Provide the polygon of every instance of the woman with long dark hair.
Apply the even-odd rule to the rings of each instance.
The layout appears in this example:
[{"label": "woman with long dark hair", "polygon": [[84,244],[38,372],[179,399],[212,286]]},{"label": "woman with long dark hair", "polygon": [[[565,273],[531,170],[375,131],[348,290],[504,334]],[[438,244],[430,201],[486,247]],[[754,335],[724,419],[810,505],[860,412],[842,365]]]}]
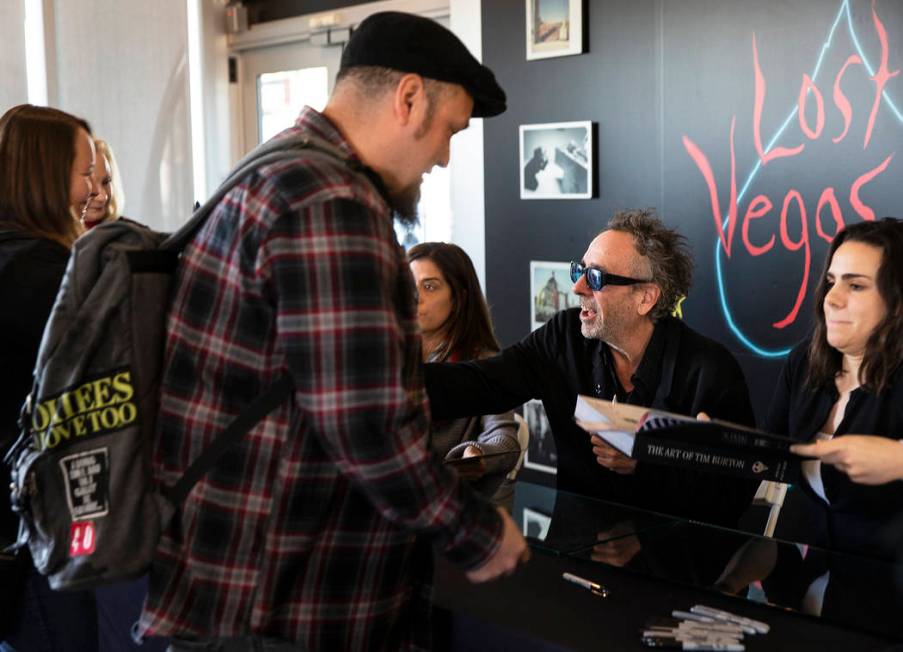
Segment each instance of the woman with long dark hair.
[{"label": "woman with long dark hair", "polygon": [[903,466],[903,332],[903,221],[887,218],[848,226],[833,239],[815,294],[815,324],[811,336],[792,351],[785,365],[768,415],[768,428],[808,443],[794,446],[794,452],[812,458],[803,462],[802,513],[808,520],[809,542],[827,547],[884,556],[894,553],[884,544],[882,534],[903,508]]},{"label": "woman with long dark hair", "polygon": [[[492,327],[488,309],[471,260],[461,248],[453,244],[432,242],[417,245],[408,252],[408,260],[417,285],[418,299],[418,319],[423,335],[423,362],[454,362],[486,357],[498,352],[500,348]],[[517,464],[520,451],[517,438],[517,425],[512,412],[502,414],[467,418],[433,423],[431,444],[434,451],[447,458],[476,457],[497,453],[511,453],[484,459],[476,472],[469,473],[478,491],[502,504],[507,504],[510,497],[504,489],[497,495],[507,475]]]},{"label": "woman with long dark hair", "polygon": [[[4,453],[17,433],[18,412],[31,387],[33,369],[43,331],[68,261],[70,246],[83,230],[80,222],[94,193],[92,178],[96,155],[88,123],[56,109],[22,104],[7,111],[0,119],[0,306],[0,338],[6,389],[0,396],[0,454]],[[97,628],[93,591],[52,593],[46,579],[35,572],[29,559],[0,556],[0,651],[50,650],[88,650],[97,648]],[[10,511],[8,489],[0,505],[0,551],[15,538],[16,520]]]}]

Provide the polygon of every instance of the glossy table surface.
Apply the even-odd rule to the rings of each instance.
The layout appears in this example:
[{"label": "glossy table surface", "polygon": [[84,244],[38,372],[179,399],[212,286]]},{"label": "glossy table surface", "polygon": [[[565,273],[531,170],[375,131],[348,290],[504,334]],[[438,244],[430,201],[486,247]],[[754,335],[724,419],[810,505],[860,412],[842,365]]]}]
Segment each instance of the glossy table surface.
[{"label": "glossy table surface", "polygon": [[[512,633],[553,644],[549,649],[644,649],[639,634],[646,623],[700,603],[766,622],[772,627],[767,635],[746,636],[746,650],[891,650],[903,639],[903,571],[891,561],[838,553],[555,491],[538,485],[518,483],[513,516],[523,527],[534,555],[530,562],[509,578],[481,586],[470,585],[461,573],[439,559],[437,564],[435,602],[438,607],[478,622],[490,623]],[[611,593],[605,599],[561,578],[565,571],[606,586]]]}]

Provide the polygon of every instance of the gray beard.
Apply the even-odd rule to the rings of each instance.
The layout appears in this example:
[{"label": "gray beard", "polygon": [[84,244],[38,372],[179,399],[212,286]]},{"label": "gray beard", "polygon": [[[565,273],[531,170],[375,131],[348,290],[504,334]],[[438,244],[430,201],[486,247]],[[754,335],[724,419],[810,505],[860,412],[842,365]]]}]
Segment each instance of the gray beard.
[{"label": "gray beard", "polygon": [[619,351],[624,352],[619,340],[612,331],[618,330],[618,323],[611,323],[615,318],[610,316],[610,322],[607,324],[598,320],[592,323],[581,323],[581,334],[587,339],[596,339]]},{"label": "gray beard", "polygon": [[594,302],[590,303],[589,300],[585,302],[581,300],[580,305],[580,309],[591,310],[597,314],[596,320],[590,323],[585,322],[581,322],[581,333],[585,339],[603,339],[604,328],[603,324],[599,318],[599,312],[598,305]]},{"label": "gray beard", "polygon": [[581,333],[585,339],[601,339],[601,330],[600,326],[596,323],[589,324],[585,323],[581,323]]}]

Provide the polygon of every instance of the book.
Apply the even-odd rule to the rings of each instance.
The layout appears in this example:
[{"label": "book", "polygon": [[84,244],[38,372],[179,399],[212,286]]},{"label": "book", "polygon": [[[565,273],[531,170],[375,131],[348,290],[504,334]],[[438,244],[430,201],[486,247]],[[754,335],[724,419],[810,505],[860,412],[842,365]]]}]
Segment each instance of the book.
[{"label": "book", "polygon": [[796,484],[801,478],[800,460],[804,459],[792,453],[789,449],[796,440],[725,421],[714,419],[709,421],[649,408],[603,400],[581,395],[578,399],[574,416],[577,423],[587,432],[597,435],[624,454],[638,460],[673,466],[678,466],[748,478]]}]

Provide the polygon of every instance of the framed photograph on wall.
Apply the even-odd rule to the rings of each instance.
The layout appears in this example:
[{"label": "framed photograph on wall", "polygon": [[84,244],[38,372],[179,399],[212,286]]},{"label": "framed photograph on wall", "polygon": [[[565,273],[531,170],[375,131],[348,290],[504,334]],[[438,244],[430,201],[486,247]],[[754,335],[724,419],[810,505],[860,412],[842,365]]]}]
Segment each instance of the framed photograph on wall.
[{"label": "framed photograph on wall", "polygon": [[583,0],[526,0],[526,59],[531,60],[581,54],[583,50]]},{"label": "framed photograph on wall", "polygon": [[519,126],[520,199],[588,199],[593,197],[593,126],[591,121],[570,122],[524,125]]},{"label": "framed photograph on wall", "polygon": [[579,305],[579,298],[573,291],[574,285],[569,276],[570,266],[568,262],[530,261],[531,292],[531,331],[543,326],[556,312]]},{"label": "framed photograph on wall", "polygon": [[537,400],[531,400],[523,405],[524,417],[530,430],[530,439],[524,462],[524,467],[551,474],[557,474],[557,449],[542,402]]}]

